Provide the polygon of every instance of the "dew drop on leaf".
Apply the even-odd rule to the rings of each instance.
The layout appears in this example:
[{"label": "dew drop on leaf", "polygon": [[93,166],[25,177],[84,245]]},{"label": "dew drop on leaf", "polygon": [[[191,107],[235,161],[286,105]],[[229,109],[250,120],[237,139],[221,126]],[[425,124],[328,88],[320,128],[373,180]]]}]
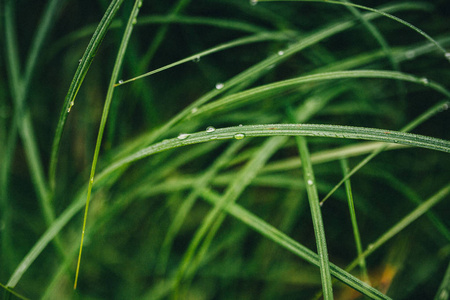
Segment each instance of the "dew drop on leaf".
[{"label": "dew drop on leaf", "polygon": [[183,134],[179,134],[177,138],[180,140],[182,140],[187,139],[190,135],[191,134],[181,133]]},{"label": "dew drop on leaf", "polygon": [[241,140],[245,138],[245,135],[242,133],[236,133],[234,136],[235,139],[237,140]]}]

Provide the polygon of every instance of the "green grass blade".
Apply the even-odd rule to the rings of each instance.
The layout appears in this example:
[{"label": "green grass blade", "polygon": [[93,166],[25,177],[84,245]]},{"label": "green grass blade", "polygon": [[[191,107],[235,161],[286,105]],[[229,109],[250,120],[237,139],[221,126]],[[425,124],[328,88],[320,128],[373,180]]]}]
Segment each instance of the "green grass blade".
[{"label": "green grass blade", "polygon": [[[356,216],[355,208],[353,199],[353,195],[351,186],[350,179],[346,179],[345,184],[346,192],[348,201],[349,211],[351,219],[356,248],[358,257],[361,257],[359,264],[361,271],[363,280],[369,284],[370,284],[368,273],[367,271],[365,258],[360,256],[363,252],[362,247],[360,236],[359,229]],[[346,177],[348,173],[348,162],[345,158],[340,160],[343,173],[344,177]]]},{"label": "green grass blade", "polygon": [[319,262],[324,299],[333,299],[333,294],[331,277],[325,233],[319,201],[315,178],[309,153],[306,140],[304,137],[296,137],[301,161],[303,162],[302,166],[305,184],[307,192],[314,228],[315,237]]},{"label": "green grass blade", "polygon": [[72,81],[67,94],[65,98],[62,111],[61,111],[52,146],[49,173],[49,178],[50,186],[54,188],[58,156],[62,134],[68,115],[74,103],[77,94],[93,60],[106,34],[114,16],[118,10],[123,1],[124,0],[112,0],[110,5],[104,15],[97,27],[97,28],[80,62]]},{"label": "green grass blade", "polygon": [[366,70],[355,70],[353,71],[340,71],[325,73],[309,75],[277,82],[258,87],[225,97],[205,105],[198,108],[193,115],[215,112],[219,110],[234,108],[263,99],[271,95],[276,95],[284,91],[289,90],[306,83],[341,79],[356,78],[381,78],[405,81],[427,86],[443,94],[450,98],[450,92],[444,87],[425,78],[420,78],[409,74],[392,71]]},{"label": "green grass blade", "polygon": [[91,193],[93,185],[98,156],[100,151],[101,144],[109,110],[114,92],[114,84],[117,80],[122,64],[125,53],[133,28],[136,19],[143,0],[136,0],[130,15],[118,52],[112,73],[110,82],[105,102],[97,139],[91,170],[88,188],[85,211],[82,230],[79,254],[74,285],[74,289],[76,289],[80,266],[83,243],[90,200]]},{"label": "green grass blade", "polygon": [[347,267],[347,270],[352,270],[359,262],[360,257],[366,257],[372,253],[383,245],[389,240],[400,232],[428,211],[435,205],[447,197],[450,193],[450,184],[447,184],[435,194],[425,201],[401,220],[393,226],[379,238],[374,242],[369,245],[366,250]]},{"label": "green grass blade", "polygon": [[247,37],[242,38],[223,44],[201,52],[195,54],[188,57],[175,62],[154,70],[132,78],[131,79],[123,80],[116,84],[115,86],[119,86],[141,79],[169,69],[187,62],[192,62],[193,60],[200,59],[208,55],[231,48],[251,43],[271,41],[278,40],[288,40],[289,36],[285,33],[277,33],[261,33]]}]

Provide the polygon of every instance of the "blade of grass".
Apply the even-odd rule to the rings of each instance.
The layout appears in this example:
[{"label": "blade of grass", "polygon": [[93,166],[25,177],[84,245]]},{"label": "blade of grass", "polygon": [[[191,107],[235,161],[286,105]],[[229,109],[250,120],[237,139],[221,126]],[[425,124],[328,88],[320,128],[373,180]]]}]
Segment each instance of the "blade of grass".
[{"label": "blade of grass", "polygon": [[61,111],[52,146],[49,171],[49,178],[50,186],[53,190],[55,183],[56,170],[61,139],[64,127],[69,113],[74,103],[77,94],[80,88],[92,62],[106,34],[114,16],[124,0],[112,0],[109,6],[99,24],[89,44],[86,49],[73,78],[67,94],[65,98],[62,111]]},{"label": "blade of grass", "polygon": [[[352,224],[353,231],[356,248],[358,257],[361,257],[362,250],[362,246],[360,236],[359,229],[356,217],[355,207],[354,206],[353,195],[351,186],[350,179],[345,180],[345,185],[348,202],[350,216]],[[370,285],[370,282],[366,266],[365,258],[362,257],[359,261],[359,267],[360,267],[363,280]],[[348,173],[349,168],[347,159],[344,158],[340,160],[343,173],[345,178]]]},{"label": "blade of grass", "polygon": [[230,95],[205,105],[198,108],[193,115],[197,115],[209,112],[214,112],[220,109],[229,109],[239,107],[245,104],[263,99],[269,95],[277,94],[305,83],[327,80],[331,80],[351,78],[382,78],[405,81],[416,83],[421,85],[425,85],[437,91],[450,98],[450,93],[446,88],[439,84],[431,82],[427,79],[414,76],[409,74],[392,71],[366,70],[354,70],[352,71],[340,71],[303,76],[291,79],[280,81],[254,88],[238,93]]},{"label": "blade of grass", "polygon": [[94,181],[95,172],[99,153],[109,110],[114,92],[114,84],[117,80],[122,64],[125,53],[133,28],[136,19],[143,0],[136,0],[129,17],[118,52],[112,73],[103,111],[98,134],[91,170],[89,182],[83,223],[78,260],[75,277],[74,286],[76,290],[79,273],[83,243],[90,200],[91,193]]},{"label": "blade of grass", "polygon": [[316,185],[316,182],[307,144],[305,137],[297,137],[296,139],[298,146],[301,161],[303,162],[302,166],[305,184],[308,196],[313,224],[318,255],[319,259],[319,265],[321,276],[323,294],[325,299],[333,299],[333,294],[331,277],[325,233]]},{"label": "blade of grass", "polygon": [[389,240],[400,232],[424,214],[450,194],[450,184],[449,183],[432,196],[425,201],[414,210],[407,215],[401,220],[393,226],[381,236],[374,242],[368,245],[366,249],[362,254],[349,264],[346,270],[350,271],[357,266],[361,257],[366,257],[368,256],[383,245]]}]

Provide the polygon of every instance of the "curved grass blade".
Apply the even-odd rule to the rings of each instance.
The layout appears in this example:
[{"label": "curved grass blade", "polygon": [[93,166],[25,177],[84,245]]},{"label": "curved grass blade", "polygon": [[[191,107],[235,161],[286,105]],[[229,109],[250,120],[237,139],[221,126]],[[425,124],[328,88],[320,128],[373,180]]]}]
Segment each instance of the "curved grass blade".
[{"label": "curved grass blade", "polygon": [[74,284],[74,289],[76,289],[80,266],[83,243],[90,200],[91,193],[94,181],[95,172],[99,153],[109,110],[114,92],[114,84],[117,80],[120,71],[127,46],[133,29],[133,25],[138,14],[143,0],[136,0],[130,15],[118,52],[112,73],[110,82],[105,102],[100,125],[92,164],[88,187],[84,218],[83,223],[79,253]]},{"label": "curved grass blade", "polygon": [[340,71],[325,73],[309,75],[268,84],[224,97],[218,100],[204,105],[198,108],[193,115],[197,115],[208,112],[216,111],[220,109],[229,109],[238,107],[253,101],[258,100],[268,95],[275,95],[284,91],[289,90],[301,84],[325,80],[331,80],[351,78],[383,78],[397,80],[407,81],[427,86],[437,91],[450,98],[450,92],[440,85],[425,78],[420,78],[409,74],[392,71],[366,70],[355,70],[353,71]]},{"label": "curved grass blade", "polygon": [[280,33],[276,32],[274,33],[261,33],[248,37],[241,38],[215,47],[195,54],[183,59],[162,67],[138,76],[134,77],[130,79],[120,81],[119,83],[115,84],[116,87],[144,78],[174,67],[194,60],[199,59],[208,55],[231,48],[252,43],[277,40],[287,40],[291,37],[286,33]]},{"label": "curved grass blade", "polygon": [[187,145],[210,141],[212,139],[241,139],[245,137],[280,136],[313,136],[337,138],[341,138],[360,139],[407,145],[450,153],[450,141],[415,134],[379,129],[356,127],[351,126],[312,124],[268,124],[266,125],[254,125],[230,127],[218,129],[213,133],[200,132],[181,136],[177,138],[162,141],[153,145],[138,151],[110,165],[104,172],[105,175],[130,163],[141,159],[150,155],[174,148]]},{"label": "curved grass blade", "polygon": [[61,138],[68,115],[74,103],[77,94],[93,60],[97,51],[103,40],[106,34],[114,16],[124,0],[112,0],[102,19],[98,25],[96,30],[80,62],[65,98],[62,111],[61,111],[52,146],[49,171],[49,180],[51,188],[54,188],[56,171]]}]

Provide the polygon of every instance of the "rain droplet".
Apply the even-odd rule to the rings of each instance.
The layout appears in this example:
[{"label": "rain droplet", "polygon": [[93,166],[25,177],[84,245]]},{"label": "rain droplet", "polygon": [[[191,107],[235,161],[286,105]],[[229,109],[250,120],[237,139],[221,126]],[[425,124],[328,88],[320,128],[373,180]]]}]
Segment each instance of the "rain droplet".
[{"label": "rain droplet", "polygon": [[138,6],[139,9],[142,5],[142,1],[139,1]]},{"label": "rain droplet", "polygon": [[250,4],[253,6],[255,6],[258,2],[258,0],[250,0]]},{"label": "rain droplet", "polygon": [[94,178],[92,176],[90,179],[91,184],[92,183],[94,182]]},{"label": "rain droplet", "polygon": [[280,50],[279,52],[278,50],[278,55],[280,56],[284,55],[284,51]]},{"label": "rain droplet", "polygon": [[135,17],[132,22],[133,25],[137,23],[137,19]]},{"label": "rain droplet", "polygon": [[189,134],[181,133],[183,134],[179,134],[177,138],[180,140],[182,140],[186,139],[191,135]]},{"label": "rain droplet", "polygon": [[367,248],[369,249],[369,250],[373,248],[375,246],[373,244],[369,244]]},{"label": "rain droplet", "polygon": [[198,110],[198,109],[199,108],[195,107],[191,109],[191,114],[195,114]]},{"label": "rain droplet", "polygon": [[448,110],[449,106],[449,103],[444,103],[441,108],[441,111],[445,111]]},{"label": "rain droplet", "polygon": [[83,59],[79,59],[79,64],[81,64],[82,60]]},{"label": "rain droplet", "polygon": [[211,133],[215,131],[216,129],[212,126],[210,126],[206,128],[206,132],[209,133]]},{"label": "rain droplet", "polygon": [[237,140],[241,140],[245,138],[245,134],[241,133],[236,133],[234,136],[235,139]]},{"label": "rain droplet", "polygon": [[239,127],[243,127],[243,124],[239,124]]},{"label": "rain droplet", "polygon": [[445,58],[450,61],[450,52],[446,52],[448,53],[445,53]]},{"label": "rain droplet", "polygon": [[74,100],[72,100],[70,104],[71,106],[71,108],[74,104]]},{"label": "rain droplet", "polygon": [[307,182],[308,185],[312,186],[314,184],[313,180],[309,179]]},{"label": "rain droplet", "polygon": [[196,63],[200,61],[200,55],[199,57],[198,55],[194,57],[192,61]]},{"label": "rain droplet", "polygon": [[429,80],[426,78],[424,77],[419,80],[425,85],[428,85],[429,84]]},{"label": "rain droplet", "polygon": [[219,90],[223,88],[224,86],[224,84],[222,83],[217,83],[215,86],[216,89]]},{"label": "rain droplet", "polygon": [[119,80],[118,83],[118,84],[122,84],[124,81],[123,80]]}]

